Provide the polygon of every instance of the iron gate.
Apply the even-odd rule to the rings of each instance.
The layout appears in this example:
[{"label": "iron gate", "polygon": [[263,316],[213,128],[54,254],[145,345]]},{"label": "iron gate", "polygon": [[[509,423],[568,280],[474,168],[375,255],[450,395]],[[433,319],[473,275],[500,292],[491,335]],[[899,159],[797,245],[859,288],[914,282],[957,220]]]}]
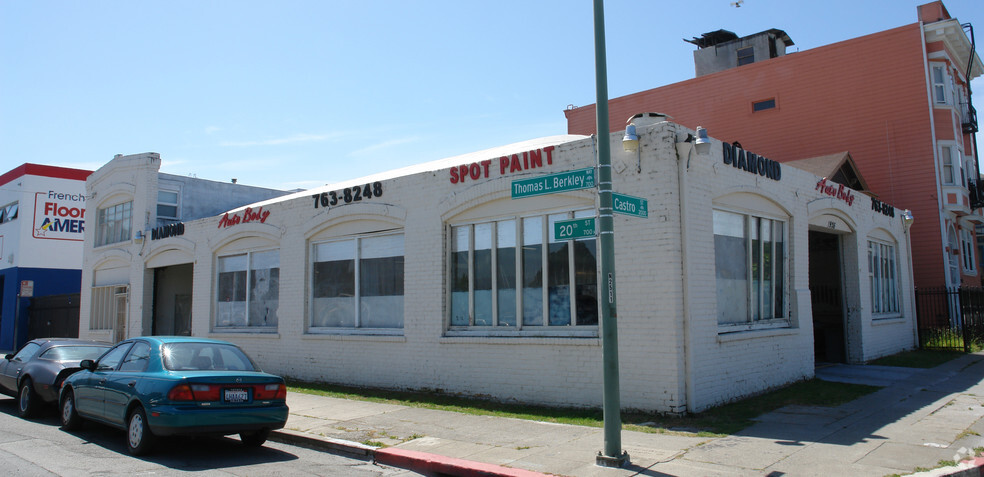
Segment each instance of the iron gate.
[{"label": "iron gate", "polygon": [[984,347],[984,288],[976,287],[940,287],[916,289],[915,293],[917,313],[917,325],[920,347],[924,349],[953,350],[968,352]]}]

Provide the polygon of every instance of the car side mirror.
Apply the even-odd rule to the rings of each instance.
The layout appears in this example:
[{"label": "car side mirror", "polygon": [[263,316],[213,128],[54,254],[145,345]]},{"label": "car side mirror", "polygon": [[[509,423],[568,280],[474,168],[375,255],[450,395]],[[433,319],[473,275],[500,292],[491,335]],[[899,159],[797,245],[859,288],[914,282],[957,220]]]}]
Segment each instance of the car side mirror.
[{"label": "car side mirror", "polygon": [[13,358],[14,354],[6,354],[3,358],[9,361]]},{"label": "car side mirror", "polygon": [[91,371],[95,369],[96,368],[95,363],[93,360],[89,359],[85,359],[80,362],[80,367]]}]

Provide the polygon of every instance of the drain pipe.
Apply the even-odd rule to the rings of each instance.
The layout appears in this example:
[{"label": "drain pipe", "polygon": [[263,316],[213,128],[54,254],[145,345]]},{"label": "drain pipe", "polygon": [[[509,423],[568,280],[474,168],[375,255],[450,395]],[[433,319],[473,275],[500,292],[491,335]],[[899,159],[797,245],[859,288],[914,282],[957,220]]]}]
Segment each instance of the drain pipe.
[{"label": "drain pipe", "polygon": [[687,191],[687,170],[695,147],[693,142],[687,142],[688,152],[685,163],[676,146],[675,150],[677,158],[679,211],[680,211],[681,263],[683,311],[683,329],[685,388],[685,398],[686,412],[693,413],[695,408],[694,400],[695,392],[692,372],[694,356],[693,351],[693,346],[691,342],[692,332],[691,306],[689,289],[690,283],[688,269],[689,258],[688,239],[686,224],[688,198]]}]

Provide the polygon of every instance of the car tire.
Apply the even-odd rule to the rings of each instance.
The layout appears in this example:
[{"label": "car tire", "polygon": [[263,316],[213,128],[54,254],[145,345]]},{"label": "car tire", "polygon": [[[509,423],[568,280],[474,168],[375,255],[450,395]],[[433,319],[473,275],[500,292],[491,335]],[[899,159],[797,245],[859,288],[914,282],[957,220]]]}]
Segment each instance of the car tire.
[{"label": "car tire", "polygon": [[144,410],[140,407],[136,407],[129,415],[127,419],[127,448],[130,454],[136,456],[148,454],[153,445],[155,438],[149,427]]},{"label": "car tire", "polygon": [[20,384],[18,395],[18,414],[23,418],[32,418],[36,413],[37,407],[41,404],[37,395],[33,388],[33,384],[30,378],[25,377]]},{"label": "car tire", "polygon": [[258,431],[246,433],[240,433],[240,438],[244,446],[249,447],[258,447],[262,446],[270,435],[270,429],[263,429]]},{"label": "car tire", "polygon": [[61,399],[60,406],[60,412],[62,428],[67,431],[75,430],[80,428],[82,424],[82,418],[78,415],[73,390],[67,389]]}]

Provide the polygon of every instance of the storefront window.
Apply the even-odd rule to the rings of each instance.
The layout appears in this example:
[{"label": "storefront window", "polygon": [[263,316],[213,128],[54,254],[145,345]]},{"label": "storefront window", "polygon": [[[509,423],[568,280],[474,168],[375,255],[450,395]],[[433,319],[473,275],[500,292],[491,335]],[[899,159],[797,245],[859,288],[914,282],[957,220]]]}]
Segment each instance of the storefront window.
[{"label": "storefront window", "polygon": [[504,330],[531,329],[559,329],[563,327],[598,326],[597,284],[597,239],[593,237],[574,241],[554,240],[549,231],[555,222],[576,217],[593,217],[593,209],[539,216],[508,218],[496,221],[454,226],[450,228],[451,251],[449,276],[451,328],[458,330],[483,328]]},{"label": "storefront window", "polygon": [[132,201],[130,201],[109,207],[97,209],[97,229],[95,246],[101,246],[130,240],[131,227]]},{"label": "storefront window", "polygon": [[736,325],[785,318],[785,297],[784,286],[785,280],[784,221],[731,212],[715,210],[713,215],[718,319],[719,325]]},{"label": "storefront window", "polygon": [[217,279],[216,328],[235,329],[276,329],[278,322],[277,312],[279,305],[279,250],[267,250],[220,257],[217,261]]},{"label": "storefront window", "polygon": [[897,276],[895,246],[887,243],[875,241],[868,241],[868,263],[872,302],[872,309],[874,314],[899,313]]},{"label": "storefront window", "polygon": [[404,239],[402,233],[351,238],[313,244],[312,256],[312,313],[310,326],[314,330],[348,328],[381,329],[398,329],[403,327],[404,307]]}]

